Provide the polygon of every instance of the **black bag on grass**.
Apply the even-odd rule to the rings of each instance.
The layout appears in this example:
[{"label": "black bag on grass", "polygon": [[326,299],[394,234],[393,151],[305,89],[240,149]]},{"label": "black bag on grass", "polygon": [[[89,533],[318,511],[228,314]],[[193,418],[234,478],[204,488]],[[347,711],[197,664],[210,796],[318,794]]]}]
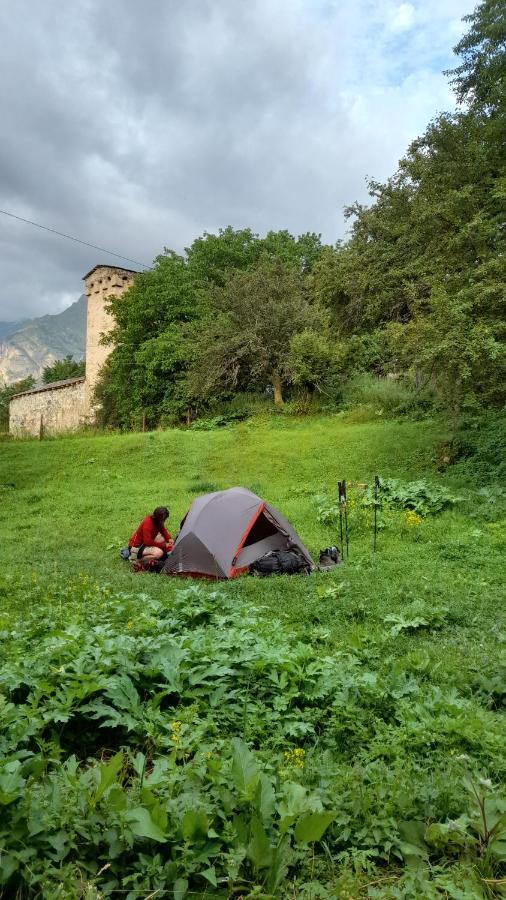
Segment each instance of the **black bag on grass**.
[{"label": "black bag on grass", "polygon": [[305,558],[295,550],[281,550],[277,551],[272,551],[266,554],[258,560],[250,565],[249,573],[261,577],[266,577],[272,575],[305,573],[309,575],[310,567]]}]

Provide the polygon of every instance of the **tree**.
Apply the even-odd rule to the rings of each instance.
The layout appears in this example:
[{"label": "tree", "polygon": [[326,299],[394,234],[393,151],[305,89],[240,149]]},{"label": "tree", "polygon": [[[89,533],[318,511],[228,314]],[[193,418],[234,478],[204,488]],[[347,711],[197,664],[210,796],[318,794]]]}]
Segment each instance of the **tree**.
[{"label": "tree", "polygon": [[31,376],[10,385],[0,386],[0,432],[7,432],[9,425],[9,405],[11,399],[15,394],[30,390],[35,386],[35,379]]},{"label": "tree", "polygon": [[188,356],[184,341],[185,327],[198,313],[198,296],[190,275],[186,258],[171,251],[167,251],[156,259],[152,270],[140,273],[126,293],[109,301],[108,308],[114,318],[115,326],[104,340],[114,347],[106,362],[96,390],[96,398],[100,404],[98,419],[102,425],[130,427],[144,417],[149,426],[158,423],[163,408],[167,412],[177,412],[179,408],[176,395],[177,381],[185,371]]},{"label": "tree", "polygon": [[195,345],[194,359],[188,375],[187,388],[196,398],[209,399],[226,390],[252,389],[257,386],[271,385],[275,404],[283,404],[283,390],[290,378],[287,363],[291,338],[307,328],[325,331],[328,321],[322,308],[308,297],[302,274],[278,260],[263,256],[255,268],[249,271],[233,273],[221,289],[216,287],[208,293],[208,313],[194,333]]},{"label": "tree", "polygon": [[506,155],[504,151],[505,116],[506,8],[493,0],[485,0],[468,19],[473,27],[455,49],[464,55],[464,63],[453,72],[458,95],[469,104],[469,108],[451,115],[445,113],[429,124],[424,134],[412,143],[394,175],[384,184],[370,182],[371,206],[354,205],[346,211],[353,223],[350,241],[322,253],[311,276],[311,293],[331,310],[334,330],[350,344],[370,333],[375,335],[375,345],[382,334],[385,351],[383,364],[396,371],[412,370],[419,379],[430,379],[454,418],[466,410],[482,410],[504,402],[505,342],[504,323],[506,238],[504,215],[506,200]]},{"label": "tree", "polygon": [[73,378],[84,377],[85,373],[85,360],[76,361],[70,354],[61,360],[57,360],[54,364],[43,367],[42,379],[44,384],[47,384],[59,381]]},{"label": "tree", "polygon": [[[139,274],[126,294],[110,300],[109,307],[115,322],[114,330],[104,339],[114,347],[105,365],[95,395],[100,404],[99,421],[104,425],[127,427],[144,420],[151,426],[163,419],[183,417],[189,407],[203,402],[202,392],[193,392],[194,379],[186,379],[187,369],[197,366],[196,359],[202,342],[200,322],[205,320],[208,331],[212,328],[211,318],[217,314],[212,298],[213,292],[223,290],[234,273],[254,271],[262,257],[271,261],[281,260],[300,285],[312,269],[322,251],[319,235],[308,234],[295,238],[286,231],[270,232],[263,239],[248,229],[235,230],[229,226],[216,234],[205,234],[195,240],[182,256],[166,249],[156,260],[152,270]],[[212,399],[210,392],[205,392],[206,402]],[[224,328],[230,326],[229,318],[225,317]],[[222,384],[234,382],[225,378]]]},{"label": "tree", "polygon": [[470,24],[470,29],[454,48],[454,52],[462,57],[462,64],[446,73],[452,77],[451,82],[455,89],[459,101],[467,104],[471,107],[480,108],[492,114],[502,109],[504,114],[506,100],[506,8],[503,0],[483,0],[472,13],[464,17],[464,21]]}]

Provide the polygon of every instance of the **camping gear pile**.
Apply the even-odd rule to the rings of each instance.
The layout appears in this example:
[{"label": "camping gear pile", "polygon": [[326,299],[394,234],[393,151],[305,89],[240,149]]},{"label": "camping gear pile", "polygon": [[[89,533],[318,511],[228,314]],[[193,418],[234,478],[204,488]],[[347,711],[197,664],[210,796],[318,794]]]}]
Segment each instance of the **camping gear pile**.
[{"label": "camping gear pile", "polygon": [[[327,571],[342,562],[339,550],[334,546],[321,551],[318,567],[295,530],[276,508],[245,488],[237,487],[199,496],[193,502],[183,521],[172,551],[161,559],[139,559],[132,563],[132,572],[146,571],[174,576],[201,577],[215,579],[231,579],[245,573],[259,577],[265,577],[276,574],[310,574],[313,570]],[[126,548],[119,552],[123,559],[130,560],[130,550]]]}]

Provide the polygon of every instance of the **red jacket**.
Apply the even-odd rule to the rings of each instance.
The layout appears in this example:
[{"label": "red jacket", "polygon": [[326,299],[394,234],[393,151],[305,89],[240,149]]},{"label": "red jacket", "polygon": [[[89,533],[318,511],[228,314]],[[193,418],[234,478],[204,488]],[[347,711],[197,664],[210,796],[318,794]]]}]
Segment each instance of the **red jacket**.
[{"label": "red jacket", "polygon": [[[128,547],[155,546],[163,550],[166,550],[166,542],[173,541],[170,535],[163,526],[159,527],[154,521],[152,517],[148,515],[144,518],[135,532],[129,540]],[[164,542],[154,541],[159,532],[164,538]]]}]

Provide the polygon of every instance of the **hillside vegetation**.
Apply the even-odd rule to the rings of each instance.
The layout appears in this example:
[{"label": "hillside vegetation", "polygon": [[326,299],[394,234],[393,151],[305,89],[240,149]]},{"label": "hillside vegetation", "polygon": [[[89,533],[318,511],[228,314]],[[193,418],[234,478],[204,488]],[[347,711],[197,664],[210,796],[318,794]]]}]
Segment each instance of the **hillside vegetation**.
[{"label": "hillside vegetation", "polygon": [[[294,420],[282,416],[204,432],[189,430],[9,443],[2,445],[0,531],[4,562],[1,575],[0,768],[0,896],[63,898],[174,896],[480,898],[501,894],[506,876],[504,699],[506,690],[503,572],[505,513],[502,491],[436,475],[433,460],[447,432],[435,421],[350,424],[341,416]],[[282,508],[313,553],[338,539],[334,492],[338,478],[368,482],[376,472],[390,480],[390,502],[381,509],[377,553],[372,552],[372,515],[358,487],[350,492],[350,558],[330,573],[259,580],[248,576],[221,584],[131,574],[117,554],[140,518],[159,502],[170,504],[173,532],[194,495],[241,483]]]}]

